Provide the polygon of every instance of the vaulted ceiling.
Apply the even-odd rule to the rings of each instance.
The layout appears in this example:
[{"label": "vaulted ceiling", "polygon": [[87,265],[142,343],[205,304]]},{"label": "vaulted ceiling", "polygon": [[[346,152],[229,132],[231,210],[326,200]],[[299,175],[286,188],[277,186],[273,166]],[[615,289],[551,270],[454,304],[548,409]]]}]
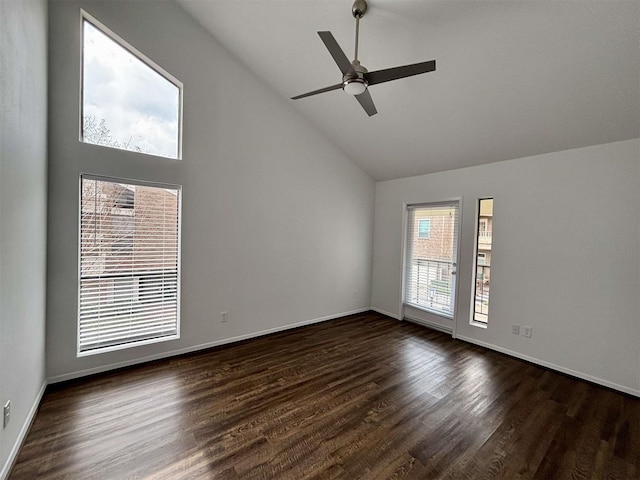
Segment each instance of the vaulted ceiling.
[{"label": "vaulted ceiling", "polygon": [[482,0],[369,0],[369,9],[360,23],[360,60],[370,71],[435,59],[437,71],[370,87],[370,91],[379,113],[369,118],[354,98],[339,90],[293,101],[290,97],[342,81],[340,72],[316,32],[329,29],[350,59],[353,55],[355,22],[351,14],[352,0],[176,0],[226,48],[363,169],[377,180],[398,178],[640,137],[640,2],[636,0],[499,0]]}]

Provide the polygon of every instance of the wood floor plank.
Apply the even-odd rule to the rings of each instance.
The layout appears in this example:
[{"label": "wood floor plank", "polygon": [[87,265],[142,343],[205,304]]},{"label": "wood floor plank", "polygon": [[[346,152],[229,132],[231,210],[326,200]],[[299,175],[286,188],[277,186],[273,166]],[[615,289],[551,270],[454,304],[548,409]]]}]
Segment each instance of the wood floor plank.
[{"label": "wood floor plank", "polygon": [[640,479],[640,400],[454,339],[445,334],[369,312],[348,317],[49,387],[9,478],[13,480],[221,479],[232,480],[479,479]]}]

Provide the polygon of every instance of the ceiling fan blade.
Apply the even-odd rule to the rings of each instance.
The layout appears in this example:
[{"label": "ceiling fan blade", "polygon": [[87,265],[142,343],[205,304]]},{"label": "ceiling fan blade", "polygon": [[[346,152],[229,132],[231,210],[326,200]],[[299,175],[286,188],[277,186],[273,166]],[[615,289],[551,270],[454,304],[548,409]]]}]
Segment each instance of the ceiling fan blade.
[{"label": "ceiling fan blade", "polygon": [[375,71],[366,73],[365,76],[369,85],[373,85],[428,72],[435,71],[436,67],[435,59],[430,61],[408,65]]},{"label": "ceiling fan blade", "polygon": [[341,83],[333,85],[303,94],[290,98],[294,100],[322,93],[334,90],[341,89],[344,85]]},{"label": "ceiling fan blade", "polygon": [[371,116],[377,113],[377,110],[374,104],[370,94],[368,90],[366,90],[361,94],[355,96],[355,97],[368,115]]},{"label": "ceiling fan blade", "polygon": [[333,36],[330,31],[319,31],[318,34],[326,46],[343,75],[347,73],[351,68],[351,63]]}]

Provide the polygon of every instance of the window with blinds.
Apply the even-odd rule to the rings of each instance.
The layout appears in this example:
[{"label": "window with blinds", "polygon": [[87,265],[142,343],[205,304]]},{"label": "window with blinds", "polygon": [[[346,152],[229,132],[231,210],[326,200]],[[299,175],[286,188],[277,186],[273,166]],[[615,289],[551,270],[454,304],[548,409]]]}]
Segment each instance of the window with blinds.
[{"label": "window with blinds", "polygon": [[407,206],[407,224],[405,256],[404,304],[453,319],[455,303],[455,286],[459,223],[459,201],[452,202],[412,205]]},{"label": "window with blinds", "polygon": [[80,262],[78,353],[83,355],[107,351],[179,337],[180,247],[180,187],[172,185],[147,185],[83,175],[81,179]]}]

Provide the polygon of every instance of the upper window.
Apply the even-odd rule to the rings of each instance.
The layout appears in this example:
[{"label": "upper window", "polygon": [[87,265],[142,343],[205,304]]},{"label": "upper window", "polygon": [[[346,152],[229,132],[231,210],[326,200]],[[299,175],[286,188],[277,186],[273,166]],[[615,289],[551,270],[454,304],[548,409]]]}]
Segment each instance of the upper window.
[{"label": "upper window", "polygon": [[182,84],[173,77],[83,11],[82,34],[82,111],[81,140],[89,143],[176,159],[181,158],[181,114]]}]

